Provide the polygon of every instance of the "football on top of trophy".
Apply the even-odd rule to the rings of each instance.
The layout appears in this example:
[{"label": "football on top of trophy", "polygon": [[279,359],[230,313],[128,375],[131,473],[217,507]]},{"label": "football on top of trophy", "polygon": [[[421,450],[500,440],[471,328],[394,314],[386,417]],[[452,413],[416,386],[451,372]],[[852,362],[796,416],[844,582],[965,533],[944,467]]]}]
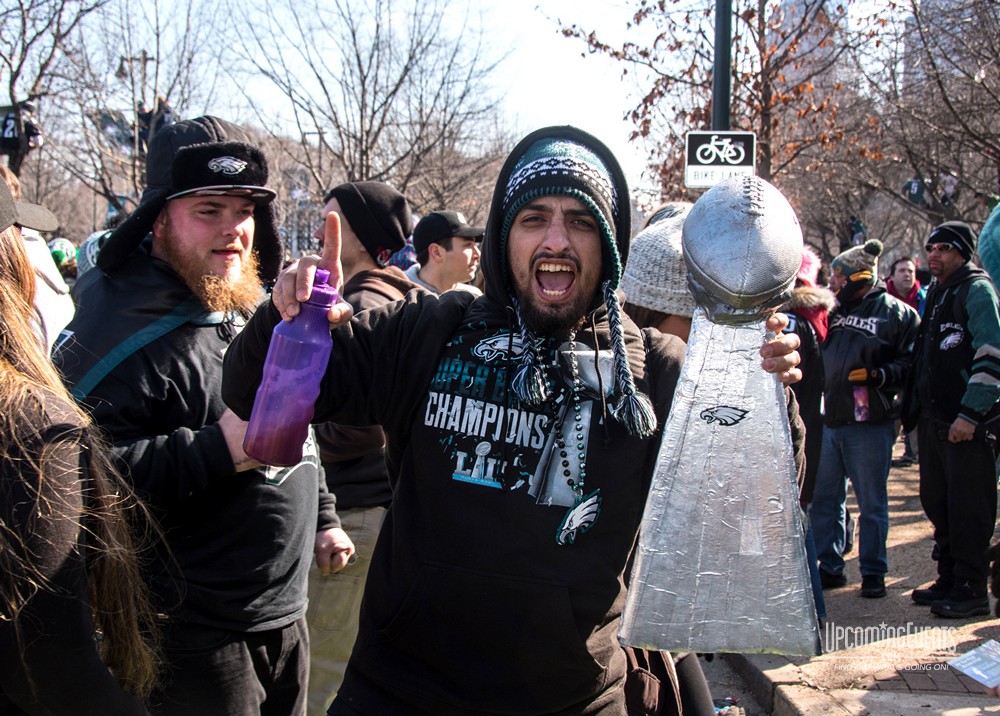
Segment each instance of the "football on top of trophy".
[{"label": "football on top of trophy", "polygon": [[778,189],[766,181],[754,176],[736,176],[715,185],[698,199],[685,220],[682,235],[683,254],[687,265],[689,286],[696,301],[714,322],[736,323],[763,319],[784,302],[790,294],[801,262],[803,243],[801,228],[794,210]]}]

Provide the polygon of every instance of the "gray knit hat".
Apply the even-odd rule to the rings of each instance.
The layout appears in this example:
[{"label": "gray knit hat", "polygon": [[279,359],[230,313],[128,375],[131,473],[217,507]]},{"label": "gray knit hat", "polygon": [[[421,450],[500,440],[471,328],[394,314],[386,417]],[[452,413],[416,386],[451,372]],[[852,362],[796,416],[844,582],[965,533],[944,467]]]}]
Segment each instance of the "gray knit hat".
[{"label": "gray knit hat", "polygon": [[678,202],[671,205],[672,211],[656,211],[648,224],[632,241],[628,261],[625,267],[621,285],[628,303],[670,315],[691,317],[695,309],[695,304],[687,285],[687,270],[682,251],[682,227],[692,205],[686,202]]}]

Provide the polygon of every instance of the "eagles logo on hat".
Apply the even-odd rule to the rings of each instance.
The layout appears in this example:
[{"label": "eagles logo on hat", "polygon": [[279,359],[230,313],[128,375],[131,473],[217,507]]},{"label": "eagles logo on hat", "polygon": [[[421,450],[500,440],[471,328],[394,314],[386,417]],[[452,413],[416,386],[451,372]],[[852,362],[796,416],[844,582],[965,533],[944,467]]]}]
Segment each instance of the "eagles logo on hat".
[{"label": "eagles logo on hat", "polygon": [[224,195],[245,197],[256,203],[268,203],[275,198],[276,192],[263,186],[267,180],[267,165],[262,153],[254,147],[241,143],[196,144],[179,151],[173,164],[171,193],[166,197],[166,201],[186,196]]},{"label": "eagles logo on hat", "polygon": [[147,177],[153,177],[158,183],[147,186],[138,207],[108,238],[98,255],[97,266],[106,273],[113,273],[136,251],[151,231],[156,218],[168,201],[189,196],[243,196],[255,204],[254,250],[258,257],[258,274],[264,284],[274,279],[281,267],[282,249],[271,204],[277,193],[266,187],[268,168],[263,152],[244,142],[225,141],[227,136],[245,137],[241,128],[216,118],[203,117],[177,123],[157,133],[147,158]]},{"label": "eagles logo on hat", "polygon": [[246,167],[247,163],[232,157],[220,157],[210,161],[208,166],[212,171],[221,172],[225,174],[236,175],[243,171]]}]

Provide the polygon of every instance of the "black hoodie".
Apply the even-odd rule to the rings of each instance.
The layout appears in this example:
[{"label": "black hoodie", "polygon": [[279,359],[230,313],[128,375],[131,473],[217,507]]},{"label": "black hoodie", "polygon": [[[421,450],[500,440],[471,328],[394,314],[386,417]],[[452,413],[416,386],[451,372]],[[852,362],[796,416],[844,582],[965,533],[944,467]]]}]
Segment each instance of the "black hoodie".
[{"label": "black hoodie", "polygon": [[[500,175],[483,245],[484,297],[451,291],[439,297],[409,294],[403,305],[365,311],[334,333],[334,347],[314,418],[355,425],[382,424],[388,438],[387,459],[395,495],[374,554],[362,608],[359,636],[338,698],[366,716],[393,714],[624,714],[623,683],[627,665],[617,635],[624,594],[623,572],[637,533],[662,429],[680,370],[684,345],[678,338],[640,331],[625,318],[625,344],[636,386],[653,400],[659,424],[655,436],[647,439],[632,437],[607,411],[594,386],[583,391],[584,402],[592,412],[585,440],[587,494],[600,490],[600,509],[587,530],[570,530],[558,456],[551,450],[550,433],[569,394],[565,387],[570,373],[563,355],[547,370],[554,386],[551,399],[538,407],[521,404],[509,389],[522,344],[499,253],[499,201],[512,167],[527,146],[544,136],[568,137],[585,143],[604,158],[618,185],[618,252],[625,258],[629,233],[629,194],[616,161],[596,140],[573,128],[552,128],[531,134],[515,149]],[[223,397],[237,414],[248,416],[277,312],[271,304],[259,310],[226,354]],[[599,347],[606,362],[610,335],[604,304],[597,298],[577,339],[581,374],[591,373]],[[539,353],[552,359],[558,346],[550,339]],[[602,371],[604,388],[615,382]]]}]

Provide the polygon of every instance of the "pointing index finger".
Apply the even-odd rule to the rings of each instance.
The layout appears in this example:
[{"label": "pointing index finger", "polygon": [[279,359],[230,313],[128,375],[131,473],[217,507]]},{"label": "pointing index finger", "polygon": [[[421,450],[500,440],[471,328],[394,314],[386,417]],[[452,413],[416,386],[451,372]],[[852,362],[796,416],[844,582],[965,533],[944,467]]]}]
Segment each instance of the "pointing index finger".
[{"label": "pointing index finger", "polygon": [[306,301],[311,294],[316,269],[326,269],[329,273],[328,284],[339,289],[342,278],[342,266],[340,261],[341,247],[340,216],[335,212],[329,212],[326,217],[324,223],[324,237],[322,249],[322,254],[317,261],[314,256],[309,262],[300,262],[300,268],[296,275],[295,292],[297,301]]},{"label": "pointing index finger", "polygon": [[329,283],[334,286],[338,286],[342,277],[341,256],[341,217],[335,212],[331,212],[326,215],[325,226],[325,231],[322,258],[319,267],[329,271],[331,275]]}]

